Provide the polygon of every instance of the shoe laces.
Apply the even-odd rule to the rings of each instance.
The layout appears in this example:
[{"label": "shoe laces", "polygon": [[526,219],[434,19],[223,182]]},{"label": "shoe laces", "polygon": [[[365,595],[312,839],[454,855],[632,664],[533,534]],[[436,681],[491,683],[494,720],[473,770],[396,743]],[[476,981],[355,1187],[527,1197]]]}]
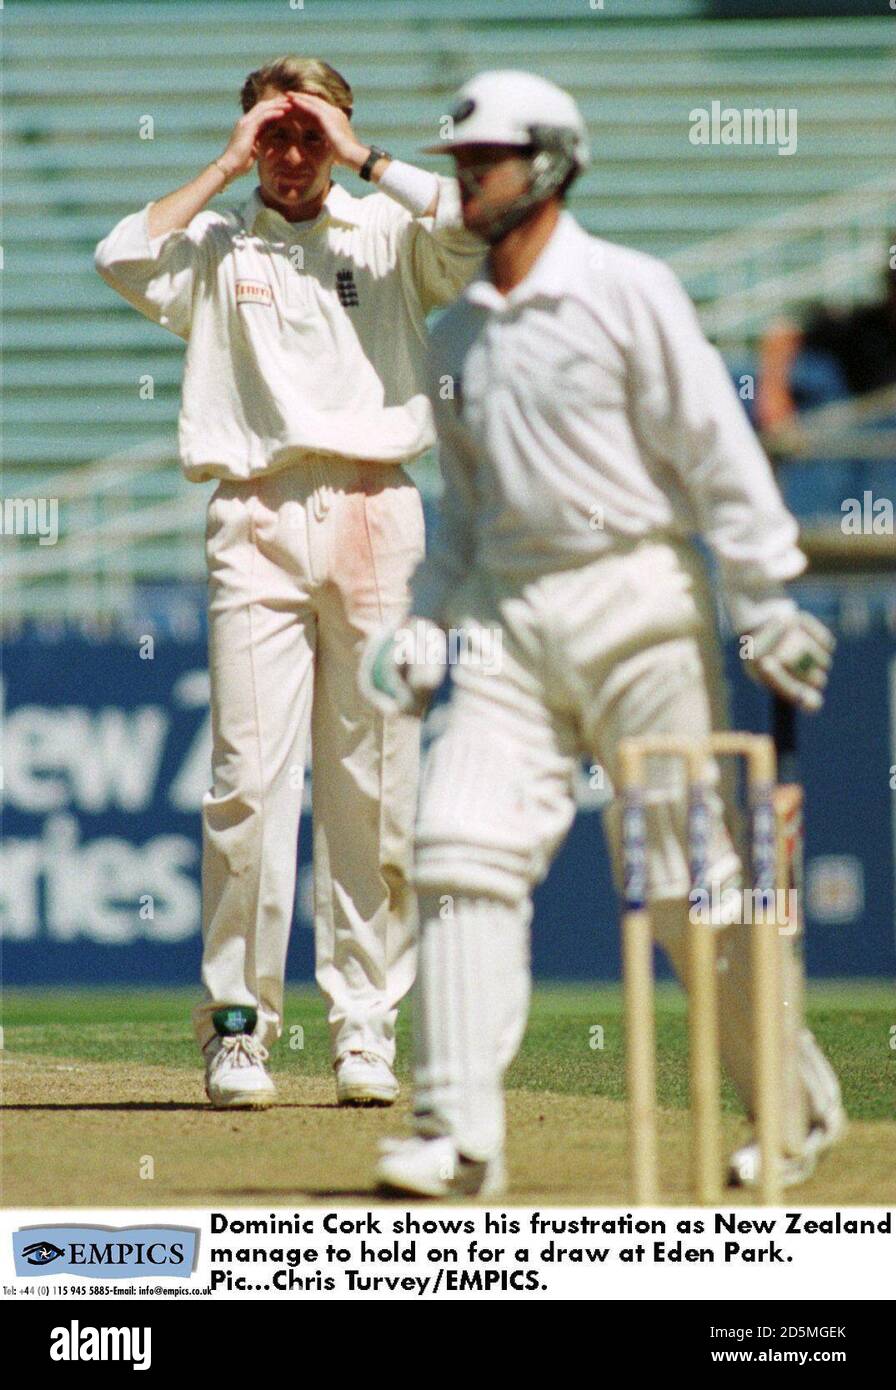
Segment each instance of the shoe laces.
[{"label": "shoe laces", "polygon": [[249,1067],[263,1064],[269,1057],[268,1050],[250,1034],[237,1034],[223,1037],[215,1060],[220,1066]]},{"label": "shoe laces", "polygon": [[371,1065],[386,1065],[385,1061],[380,1055],[364,1050],[351,1050],[345,1054],[341,1060],[349,1060],[358,1058]]}]

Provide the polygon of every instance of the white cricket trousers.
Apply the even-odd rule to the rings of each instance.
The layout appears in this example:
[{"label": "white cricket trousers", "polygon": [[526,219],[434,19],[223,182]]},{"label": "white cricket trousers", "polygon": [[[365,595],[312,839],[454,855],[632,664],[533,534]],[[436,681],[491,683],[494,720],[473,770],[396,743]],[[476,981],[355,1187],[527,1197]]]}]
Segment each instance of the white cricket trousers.
[{"label": "white cricket trousers", "polygon": [[369,709],[358,690],[359,653],[372,630],[406,612],[408,580],[425,549],[420,493],[402,468],[315,456],[293,468],[245,482],[221,482],[209,504],[207,534],[213,780],[203,804],[203,999],[193,1017],[200,1047],[213,1036],[212,1014],[223,1005],[250,1005],[258,1011],[256,1035],[267,1047],[282,1033],[284,971],[293,912],[306,748],[311,736],[316,978],[327,1002],[333,1056],[362,1049],[394,1062],[396,1007],[414,980],[416,929],[414,899],[408,884],[411,835],[418,779],[419,724],[406,716],[385,718]]},{"label": "white cricket trousers", "polygon": [[[465,650],[490,653],[488,662],[470,660],[457,666],[447,720],[426,757],[417,827],[414,877],[419,890],[421,937],[415,1025],[415,1124],[421,1134],[451,1134],[464,1154],[481,1159],[494,1155],[504,1143],[503,1072],[517,1051],[525,1027],[529,995],[529,930],[532,888],[543,878],[575,812],[573,778],[580,757],[592,758],[614,778],[621,738],[662,732],[700,739],[724,720],[724,696],[711,599],[697,559],[685,545],[646,540],[572,570],[514,583],[476,570],[458,594],[452,617],[472,638]],[[657,939],[685,984],[689,880],[684,773],[678,760],[662,759],[653,764],[647,803],[651,916]],[[805,1138],[808,1111],[823,1114],[837,1092],[834,1077],[801,1021],[799,963],[791,951],[784,951],[784,995],[797,1003],[785,1015],[785,1143],[796,1152]],[[718,945],[721,1046],[724,1063],[748,1111],[752,1108],[750,927],[720,927]],[[709,880],[722,891],[738,882],[740,867],[715,791]],[[605,822],[618,871],[619,815],[611,808]],[[611,903],[593,931],[618,930]],[[502,640],[500,661],[495,660],[496,632]]]}]

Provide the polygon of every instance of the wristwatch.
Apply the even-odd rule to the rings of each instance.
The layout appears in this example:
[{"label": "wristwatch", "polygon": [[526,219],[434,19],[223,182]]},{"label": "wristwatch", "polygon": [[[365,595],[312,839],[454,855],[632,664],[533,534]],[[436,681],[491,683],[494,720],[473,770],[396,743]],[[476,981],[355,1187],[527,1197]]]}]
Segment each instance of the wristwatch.
[{"label": "wristwatch", "polygon": [[379,160],[383,158],[391,160],[393,156],[387,151],[381,148],[371,145],[369,154],[364,164],[359,171],[359,177],[365,181],[371,181],[373,168]]}]

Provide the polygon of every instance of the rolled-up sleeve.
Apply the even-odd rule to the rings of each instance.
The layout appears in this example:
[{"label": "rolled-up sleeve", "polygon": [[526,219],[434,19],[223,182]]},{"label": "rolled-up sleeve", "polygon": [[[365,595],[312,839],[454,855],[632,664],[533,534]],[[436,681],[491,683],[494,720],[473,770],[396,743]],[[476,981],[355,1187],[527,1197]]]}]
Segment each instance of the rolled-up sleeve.
[{"label": "rolled-up sleeve", "polygon": [[459,186],[454,178],[439,177],[439,198],[435,216],[410,219],[404,230],[401,254],[409,269],[416,291],[425,312],[451,303],[477,272],[486,253],[483,242],[465,229],[462,222]]},{"label": "rolled-up sleeve", "polygon": [[798,546],[798,525],[785,505],[768,460],[748,420],[720,354],[704,337],[693,305],[671,270],[657,266],[650,280],[634,286],[631,293],[633,394],[640,434],[646,447],[673,468],[687,493],[702,534],[718,559],[731,618],[738,630],[747,631],[775,608],[792,606],[782,585],[802,573],[807,561]]},{"label": "rolled-up sleeve", "polygon": [[206,265],[210,229],[218,219],[215,214],[201,214],[186,227],[152,239],[149,234],[148,219],[150,204],[141,211],[125,217],[96,247],[95,265],[102,278],[119,294],[149,319],[185,339],[189,337],[196,284]]}]

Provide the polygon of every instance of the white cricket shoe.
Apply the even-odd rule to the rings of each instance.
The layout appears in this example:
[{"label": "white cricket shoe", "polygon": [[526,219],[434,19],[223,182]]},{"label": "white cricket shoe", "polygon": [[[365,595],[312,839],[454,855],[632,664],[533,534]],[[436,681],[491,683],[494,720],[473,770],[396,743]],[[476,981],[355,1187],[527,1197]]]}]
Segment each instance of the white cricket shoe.
[{"label": "white cricket shoe", "polygon": [[[781,1185],[785,1188],[796,1186],[807,1180],[814,1171],[820,1156],[842,1138],[847,1128],[847,1119],[843,1108],[839,1104],[822,1119],[814,1121],[805,1141],[802,1153],[798,1155],[785,1155],[781,1171]],[[755,1187],[759,1182],[761,1159],[758,1144],[754,1141],[736,1150],[729,1160],[728,1185],[732,1187]]]},{"label": "white cricket shoe", "polygon": [[360,1050],[343,1053],[336,1061],[335,1066],[338,1105],[371,1105],[388,1106],[394,1103],[399,1093],[399,1084],[391,1068],[385,1060],[376,1053]]},{"label": "white cricket shoe", "polygon": [[471,1159],[459,1153],[451,1137],[414,1137],[405,1139],[384,1141],[376,1171],[378,1190],[383,1193],[440,1198],[455,1196],[500,1197],[506,1189],[506,1174],[503,1153],[483,1161]]},{"label": "white cricket shoe", "polygon": [[268,1058],[268,1052],[250,1033],[240,1033],[226,1036],[215,1036],[204,1048],[206,1063],[206,1094],[214,1108],[265,1108],[274,1103],[276,1088],[264,1065]]}]

